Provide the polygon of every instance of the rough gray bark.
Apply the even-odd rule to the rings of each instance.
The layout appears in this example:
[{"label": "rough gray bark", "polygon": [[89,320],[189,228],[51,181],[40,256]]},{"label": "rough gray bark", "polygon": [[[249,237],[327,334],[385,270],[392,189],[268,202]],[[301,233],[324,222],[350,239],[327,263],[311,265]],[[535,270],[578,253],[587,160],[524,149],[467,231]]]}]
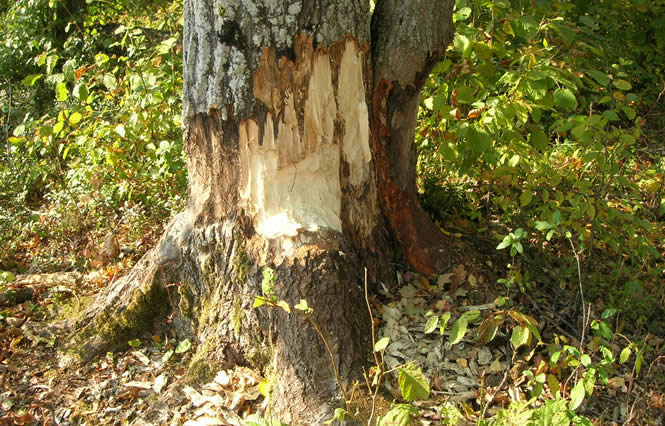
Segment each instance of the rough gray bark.
[{"label": "rough gray bark", "polygon": [[[167,326],[199,343],[193,367],[220,368],[246,363],[261,368],[275,380],[271,398],[273,414],[292,424],[317,424],[329,417],[334,407],[340,405],[338,388],[323,341],[302,317],[275,310],[251,308],[255,297],[261,293],[262,271],[269,266],[277,272],[277,296],[293,305],[305,298],[314,310],[314,319],[325,332],[346,385],[359,374],[369,352],[369,321],[363,298],[362,267],[369,267],[371,278],[386,278],[390,273],[386,260],[392,258],[390,230],[405,247],[407,256],[415,267],[432,268],[424,252],[409,234],[424,218],[410,216],[415,193],[407,178],[415,179],[413,165],[401,163],[412,156],[412,135],[422,81],[451,38],[450,1],[379,2],[370,32],[369,4],[364,0],[299,0],[277,1],[185,0],[184,69],[185,148],[188,156],[189,198],[187,209],[173,220],[156,248],[146,255],[128,276],[109,287],[81,322],[82,357],[99,353],[127,341],[126,337]],[[442,19],[440,32],[435,20]]]}]

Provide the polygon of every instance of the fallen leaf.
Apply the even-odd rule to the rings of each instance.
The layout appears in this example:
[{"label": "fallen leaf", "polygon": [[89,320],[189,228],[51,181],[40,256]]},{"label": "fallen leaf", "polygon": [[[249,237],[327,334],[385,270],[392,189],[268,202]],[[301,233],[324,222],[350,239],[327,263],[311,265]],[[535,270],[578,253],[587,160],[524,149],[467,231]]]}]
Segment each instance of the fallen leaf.
[{"label": "fallen leaf", "polygon": [[492,362],[492,363],[489,367],[489,371],[493,373],[498,373],[503,371],[503,367],[501,362],[497,359]]},{"label": "fallen leaf", "polygon": [[151,362],[149,358],[144,354],[142,352],[138,351],[134,350],[136,351],[132,351],[132,355],[136,358],[142,363],[146,366],[150,366]]},{"label": "fallen leaf", "polygon": [[142,389],[150,389],[154,386],[151,382],[141,381],[129,381],[131,382],[124,383],[123,386],[128,387],[132,387]]},{"label": "fallen leaf", "polygon": [[217,374],[214,379],[215,382],[223,386],[228,386],[231,380],[231,379],[227,372],[223,370],[220,370]]},{"label": "fallen leaf", "polygon": [[152,387],[155,392],[155,393],[159,394],[164,387],[167,383],[168,381],[168,377],[164,374],[160,374],[155,380]]}]

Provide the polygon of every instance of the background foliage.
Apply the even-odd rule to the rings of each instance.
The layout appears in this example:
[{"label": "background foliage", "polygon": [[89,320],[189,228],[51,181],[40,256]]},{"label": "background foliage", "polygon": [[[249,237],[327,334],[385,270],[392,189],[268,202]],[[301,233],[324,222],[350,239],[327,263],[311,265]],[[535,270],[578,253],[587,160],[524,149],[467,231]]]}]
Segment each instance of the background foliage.
[{"label": "background foliage", "polygon": [[136,2],[20,0],[2,5],[3,22],[0,28],[3,42],[0,48],[0,76],[3,144],[0,150],[0,190],[2,206],[0,213],[0,264],[5,268],[38,266],[42,263],[81,267],[96,261],[102,240],[117,237],[133,242],[143,236],[148,229],[164,222],[180,205],[186,185],[180,116],[182,79],[181,62],[182,6],[180,2],[154,1]]},{"label": "background foliage", "polygon": [[550,286],[555,292],[576,290],[578,278],[574,253],[581,253],[588,295],[620,310],[627,317],[660,333],[663,329],[662,315],[663,287],[663,221],[665,217],[662,146],[665,111],[662,96],[664,88],[663,51],[665,1],[606,2],[542,0],[457,1],[455,16],[457,30],[451,50],[433,72],[423,98],[420,128],[415,138],[421,153],[419,166],[424,203],[453,231],[456,226],[466,232],[477,228],[500,241],[507,234],[499,248],[514,247],[504,283],[525,290],[532,286]]}]

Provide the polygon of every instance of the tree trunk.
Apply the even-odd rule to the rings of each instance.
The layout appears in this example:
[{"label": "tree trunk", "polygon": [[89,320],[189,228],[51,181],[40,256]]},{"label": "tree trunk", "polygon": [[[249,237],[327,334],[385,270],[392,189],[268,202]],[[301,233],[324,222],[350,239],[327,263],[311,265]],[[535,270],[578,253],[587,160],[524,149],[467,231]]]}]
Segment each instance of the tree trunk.
[{"label": "tree trunk", "polygon": [[412,139],[422,82],[451,39],[451,0],[434,0],[414,2],[379,1],[371,25],[367,0],[280,1],[276,2],[185,0],[184,67],[185,150],[188,156],[189,196],[188,208],[173,220],[156,248],[147,254],[128,276],[109,287],[79,324],[80,354],[85,358],[118,346],[139,333],[173,327],[179,336],[195,338],[199,347],[191,369],[205,372],[244,363],[261,368],[275,380],[271,395],[273,413],[291,424],[314,424],[330,417],[334,407],[340,405],[338,387],[324,343],[312,327],[300,316],[276,310],[251,308],[256,295],[261,295],[262,271],[269,267],[277,271],[276,295],[293,306],[304,298],[314,310],[313,318],[325,332],[345,387],[359,375],[370,351],[370,326],[363,293],[363,267],[368,267],[370,278],[389,278],[395,239],[404,246],[405,255],[420,272],[433,273],[440,243],[415,195],[415,153]]}]

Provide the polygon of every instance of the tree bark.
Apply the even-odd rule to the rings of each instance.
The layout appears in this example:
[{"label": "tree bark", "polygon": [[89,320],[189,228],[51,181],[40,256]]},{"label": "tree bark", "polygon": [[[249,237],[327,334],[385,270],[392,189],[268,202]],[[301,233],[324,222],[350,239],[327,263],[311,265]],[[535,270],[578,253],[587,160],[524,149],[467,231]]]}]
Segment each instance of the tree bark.
[{"label": "tree bark", "polygon": [[188,157],[189,199],[187,208],[172,221],[156,248],[147,254],[128,276],[109,287],[79,323],[80,355],[85,358],[122,345],[134,335],[173,326],[178,336],[196,339],[199,347],[191,369],[204,365],[212,374],[219,368],[245,363],[260,368],[273,379],[271,412],[290,424],[315,424],[330,417],[335,406],[340,406],[338,385],[326,349],[317,332],[300,316],[276,310],[251,308],[255,297],[261,294],[262,271],[269,267],[277,272],[276,295],[293,306],[304,298],[314,310],[313,318],[326,335],[345,387],[360,374],[371,349],[369,319],[363,297],[363,267],[368,267],[372,278],[390,279],[394,240],[404,245],[406,256],[419,271],[434,272],[439,240],[425,234],[434,228],[418,203],[415,192],[415,153],[412,139],[422,82],[452,37],[451,1],[435,0],[413,2],[379,1],[370,27],[369,3],[364,0],[209,1],[185,0],[184,87],[185,149]]}]

